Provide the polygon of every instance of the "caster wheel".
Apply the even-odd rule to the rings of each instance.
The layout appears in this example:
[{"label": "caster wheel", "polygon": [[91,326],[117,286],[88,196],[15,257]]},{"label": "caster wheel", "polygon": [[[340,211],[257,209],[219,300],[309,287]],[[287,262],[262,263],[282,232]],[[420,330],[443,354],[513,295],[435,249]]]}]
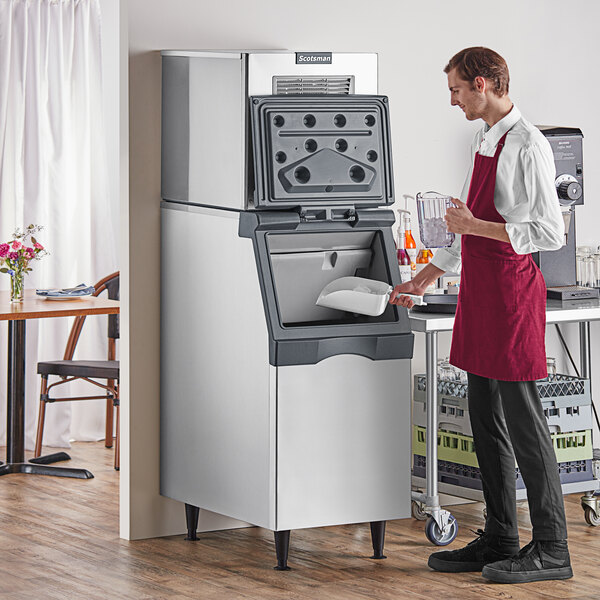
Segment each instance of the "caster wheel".
[{"label": "caster wheel", "polygon": [[594,510],[591,507],[587,506],[584,509],[584,513],[585,521],[591,526],[595,527],[600,525],[600,516],[597,516]]},{"label": "caster wheel", "polygon": [[432,543],[439,546],[444,546],[450,544],[456,537],[458,530],[458,526],[455,518],[450,514],[448,525],[445,531],[441,531],[435,520],[431,517],[428,518],[425,527],[425,533],[428,540]]},{"label": "caster wheel", "polygon": [[411,503],[411,513],[414,518],[419,521],[427,521],[428,515],[425,511],[422,503],[413,500]]}]

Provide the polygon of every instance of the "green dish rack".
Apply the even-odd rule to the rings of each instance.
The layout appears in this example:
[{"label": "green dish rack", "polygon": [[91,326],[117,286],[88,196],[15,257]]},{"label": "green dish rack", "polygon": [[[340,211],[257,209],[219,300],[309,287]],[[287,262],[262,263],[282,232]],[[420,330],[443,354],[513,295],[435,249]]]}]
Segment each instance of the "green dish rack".
[{"label": "green dish rack", "polygon": [[[558,463],[593,459],[592,436],[592,429],[581,431],[550,434]],[[438,431],[438,460],[446,461],[474,467],[479,467],[476,455],[473,437],[445,431]],[[413,425],[412,448],[413,455],[426,456],[426,428],[417,425]]]}]

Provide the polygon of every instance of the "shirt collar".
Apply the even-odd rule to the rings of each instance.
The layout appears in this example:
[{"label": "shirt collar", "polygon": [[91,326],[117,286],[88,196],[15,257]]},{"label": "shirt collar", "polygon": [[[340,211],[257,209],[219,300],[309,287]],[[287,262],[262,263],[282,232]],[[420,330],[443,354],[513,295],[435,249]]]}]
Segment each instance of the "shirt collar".
[{"label": "shirt collar", "polygon": [[511,111],[491,128],[485,123],[483,139],[489,146],[494,147],[496,146],[504,134],[510,130],[519,120],[521,118],[521,114],[518,108],[513,104]]}]

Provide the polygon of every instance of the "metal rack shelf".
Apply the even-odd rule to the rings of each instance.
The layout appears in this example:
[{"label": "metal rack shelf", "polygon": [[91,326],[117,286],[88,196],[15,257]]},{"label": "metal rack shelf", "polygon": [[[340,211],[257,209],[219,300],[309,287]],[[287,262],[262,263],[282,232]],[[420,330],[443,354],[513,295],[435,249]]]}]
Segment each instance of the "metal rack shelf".
[{"label": "metal rack shelf", "polygon": [[[411,327],[414,332],[424,333],[426,338],[426,367],[425,382],[426,404],[426,455],[435,459],[427,461],[425,478],[413,477],[413,514],[418,518],[427,518],[425,532],[430,541],[438,545],[446,545],[453,540],[457,532],[456,521],[450,512],[441,508],[439,501],[439,492],[476,501],[483,501],[482,493],[478,490],[438,482],[437,440],[438,422],[438,396],[437,373],[438,351],[438,333],[442,331],[452,331],[454,323],[454,315],[422,313],[411,311],[410,316]],[[589,381],[591,391],[590,322],[600,320],[600,300],[589,300],[564,302],[553,300],[547,301],[546,324],[572,322],[579,324],[580,353],[580,368],[581,378]],[[562,485],[563,494],[585,492],[582,500],[586,521],[591,525],[600,525],[600,498],[594,494],[600,490],[600,480],[566,483]],[[552,393],[560,391],[559,387],[551,386],[542,393],[550,393],[543,398],[552,397]],[[517,490],[517,500],[526,498],[526,490]],[[568,388],[573,382],[566,380],[561,382]],[[461,383],[453,383],[460,393]]]}]

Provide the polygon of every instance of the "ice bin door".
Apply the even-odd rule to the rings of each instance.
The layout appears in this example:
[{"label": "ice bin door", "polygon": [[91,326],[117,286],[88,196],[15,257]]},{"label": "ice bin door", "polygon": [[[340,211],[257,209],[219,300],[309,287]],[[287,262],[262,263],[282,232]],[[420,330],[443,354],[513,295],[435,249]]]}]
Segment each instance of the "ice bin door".
[{"label": "ice bin door", "polygon": [[362,216],[359,210],[354,222],[304,223],[295,211],[249,211],[240,214],[240,236],[252,238],[270,339],[269,359],[272,366],[315,364],[329,357],[345,354],[355,354],[375,360],[389,360],[412,357],[413,339],[406,309],[389,305],[381,316],[372,317],[317,307],[316,300],[324,286],[337,278],[350,275],[383,281],[393,286],[400,283],[390,225],[393,221],[393,212],[376,210]]},{"label": "ice bin door", "polygon": [[[380,235],[376,231],[366,232],[346,232],[330,241],[328,234],[269,234],[267,241],[280,322],[283,327],[293,327],[331,323],[347,323],[395,321],[396,315],[391,305],[380,318],[370,318],[316,305],[316,301],[323,288],[334,280],[348,276],[359,276],[388,282],[389,278]],[[335,241],[340,245],[340,249],[335,248]]]}]

